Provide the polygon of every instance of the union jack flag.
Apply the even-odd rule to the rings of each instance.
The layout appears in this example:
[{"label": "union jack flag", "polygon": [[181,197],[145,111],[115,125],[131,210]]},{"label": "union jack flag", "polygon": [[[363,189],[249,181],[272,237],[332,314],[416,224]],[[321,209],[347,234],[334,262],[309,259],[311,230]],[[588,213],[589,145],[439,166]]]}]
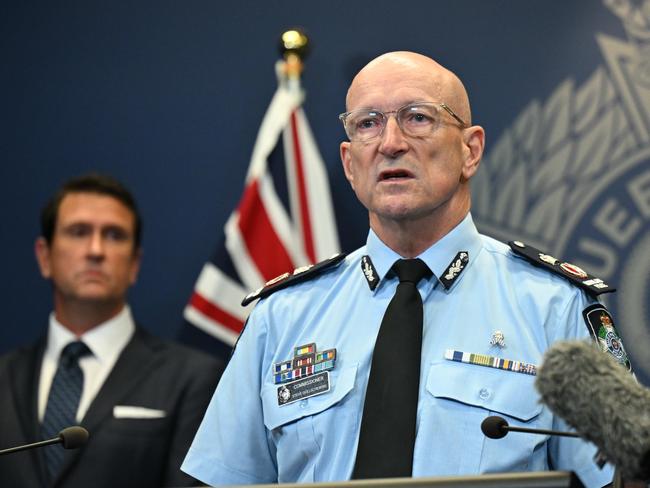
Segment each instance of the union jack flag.
[{"label": "union jack flag", "polygon": [[[279,82],[277,90],[263,119],[252,154],[241,200],[225,224],[223,239],[212,259],[205,264],[195,285],[193,293],[184,311],[185,320],[228,345],[234,345],[252,306],[245,308],[239,304],[247,293],[262,286],[267,281],[287,271],[328,258],[340,251],[338,236],[326,169],[317,147],[302,107],[304,96],[298,75],[287,75],[284,61],[279,61],[276,67]],[[283,165],[286,182],[277,182],[278,187],[287,188],[289,208],[286,208],[276,190],[274,179],[278,165]]]}]

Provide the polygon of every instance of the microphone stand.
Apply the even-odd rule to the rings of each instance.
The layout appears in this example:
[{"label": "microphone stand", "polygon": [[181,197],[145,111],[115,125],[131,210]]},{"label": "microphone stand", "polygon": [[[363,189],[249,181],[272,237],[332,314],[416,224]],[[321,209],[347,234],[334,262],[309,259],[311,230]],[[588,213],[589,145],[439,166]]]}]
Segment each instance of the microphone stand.
[{"label": "microphone stand", "polygon": [[62,441],[61,437],[54,438],[30,444],[15,447],[6,449],[0,450],[0,455],[8,454],[25,450],[38,447],[54,444],[61,443]]}]

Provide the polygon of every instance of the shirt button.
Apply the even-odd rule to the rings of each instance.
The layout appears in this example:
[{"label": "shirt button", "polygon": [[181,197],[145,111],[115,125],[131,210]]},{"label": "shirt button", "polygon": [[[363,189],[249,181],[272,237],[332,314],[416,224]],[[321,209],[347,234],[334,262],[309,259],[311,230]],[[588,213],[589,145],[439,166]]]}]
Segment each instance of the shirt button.
[{"label": "shirt button", "polygon": [[484,400],[487,400],[491,395],[490,391],[486,388],[482,388],[479,392],[479,397]]},{"label": "shirt button", "polygon": [[305,408],[307,405],[307,401],[305,400],[301,400],[299,406],[300,404],[300,408]]}]

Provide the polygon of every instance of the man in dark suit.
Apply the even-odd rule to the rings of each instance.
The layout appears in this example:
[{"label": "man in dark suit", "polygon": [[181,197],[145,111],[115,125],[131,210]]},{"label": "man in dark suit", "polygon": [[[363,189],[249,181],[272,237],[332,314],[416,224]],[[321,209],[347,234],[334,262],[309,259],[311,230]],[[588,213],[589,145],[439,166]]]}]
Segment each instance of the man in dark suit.
[{"label": "man in dark suit", "polygon": [[0,456],[0,487],[151,487],[192,485],[197,482],[178,470],[224,367],[212,357],[154,337],[135,325],[126,301],[127,291],[137,278],[141,257],[141,222],[133,196],[118,182],[102,175],[89,175],[68,181],[44,208],[41,218],[42,236],[37,239],[35,249],[41,274],[53,285],[54,308],[46,335],[35,344],[5,354],[0,359],[0,449],[55,436],[60,429],[71,424],[83,425],[91,434],[85,446],[75,450],[65,450],[59,445]]}]

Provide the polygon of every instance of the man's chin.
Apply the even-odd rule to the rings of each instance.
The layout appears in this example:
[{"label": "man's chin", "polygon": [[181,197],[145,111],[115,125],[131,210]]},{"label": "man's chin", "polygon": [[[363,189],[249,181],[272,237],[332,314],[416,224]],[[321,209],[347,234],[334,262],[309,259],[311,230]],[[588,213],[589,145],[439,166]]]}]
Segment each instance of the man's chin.
[{"label": "man's chin", "polygon": [[374,212],[383,220],[402,222],[417,221],[427,216],[430,212],[421,208],[402,203],[391,205],[386,205],[377,212]]},{"label": "man's chin", "polygon": [[81,290],[78,290],[74,297],[77,301],[97,304],[106,304],[118,301],[114,292],[103,287],[99,286],[94,286],[90,287],[85,287]]}]

